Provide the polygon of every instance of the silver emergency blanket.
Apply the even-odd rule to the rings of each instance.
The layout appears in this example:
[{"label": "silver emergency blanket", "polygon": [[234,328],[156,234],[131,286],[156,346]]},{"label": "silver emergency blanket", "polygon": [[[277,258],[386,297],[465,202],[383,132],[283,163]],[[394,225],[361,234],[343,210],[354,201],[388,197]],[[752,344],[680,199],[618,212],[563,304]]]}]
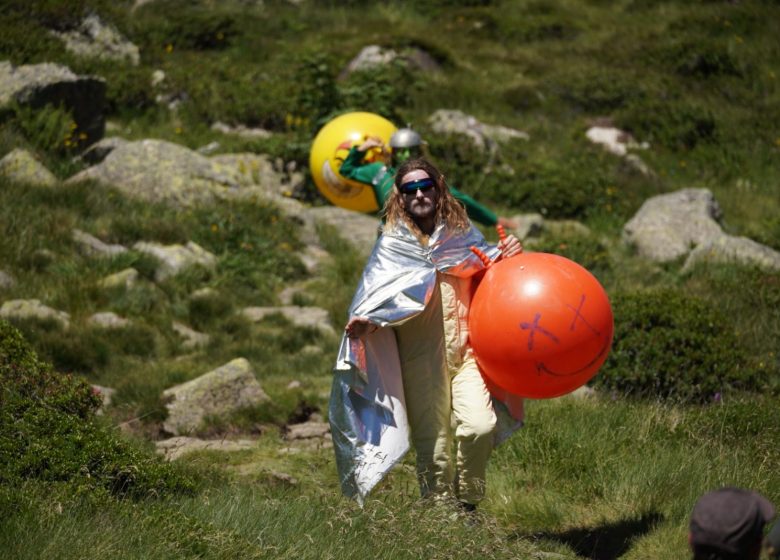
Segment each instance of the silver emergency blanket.
[{"label": "silver emergency blanket", "polygon": [[[392,328],[381,328],[361,339],[342,338],[334,374],[329,413],[338,470],[343,493],[362,503],[368,493],[405,454],[409,447],[409,427],[407,419],[396,339]],[[468,278],[485,266],[469,248],[476,247],[493,259],[499,255],[498,249],[488,244],[480,232],[474,227],[465,232],[454,232],[441,223],[434,231],[427,247],[423,247],[409,229],[403,224],[384,232],[374,247],[349,310],[349,317],[365,317],[381,327],[397,325],[423,311],[434,291],[437,272]]]}]

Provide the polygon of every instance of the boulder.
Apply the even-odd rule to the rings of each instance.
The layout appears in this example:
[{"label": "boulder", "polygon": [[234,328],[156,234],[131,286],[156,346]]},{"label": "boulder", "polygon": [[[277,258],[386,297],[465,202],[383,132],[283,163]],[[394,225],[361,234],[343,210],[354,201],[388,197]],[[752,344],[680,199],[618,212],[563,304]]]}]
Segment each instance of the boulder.
[{"label": "boulder", "polygon": [[282,176],[276,172],[270,157],[264,154],[242,153],[235,154],[222,154],[213,156],[209,159],[214,165],[216,170],[226,176],[235,183],[241,186],[259,186],[269,193],[281,194]]},{"label": "boulder", "polygon": [[76,29],[63,32],[52,31],[52,34],[61,39],[65,44],[66,50],[79,56],[117,61],[122,62],[127,61],[136,66],[140,63],[140,56],[138,47],[124,37],[111,25],[104,22],[96,15],[88,15]]},{"label": "boulder", "polygon": [[87,320],[87,324],[91,326],[108,329],[120,329],[130,325],[130,321],[112,312],[99,312],[90,316]]},{"label": "boulder", "polygon": [[780,252],[748,238],[726,235],[725,234],[701,243],[690,252],[683,267],[683,271],[687,271],[699,262],[734,262],[746,265],[759,267],[771,271],[780,271]]},{"label": "boulder", "polygon": [[327,310],[317,307],[305,307],[290,305],[289,306],[267,307],[250,307],[244,308],[241,312],[242,315],[252,322],[257,322],[262,320],[269,315],[280,314],[296,326],[317,328],[327,333],[333,333],[335,332],[329,321],[329,315]]},{"label": "boulder", "polygon": [[110,187],[115,187],[130,197],[150,202],[165,202],[181,208],[203,202],[211,202],[228,190],[238,188],[238,183],[219,171],[218,164],[190,149],[173,143],[159,140],[143,140],[121,143],[109,152],[102,162],[80,172],[68,179],[68,183],[91,180]]},{"label": "boulder", "polygon": [[105,127],[104,113],[106,85],[103,79],[92,76],[78,76],[65,66],[47,63],[14,67],[9,61],[1,61],[0,66],[0,111],[7,108],[13,102],[34,109],[39,109],[47,105],[62,106],[70,110],[77,126],[77,132],[86,135],[81,144],[84,148],[99,140],[103,135]]},{"label": "boulder", "polygon": [[239,137],[252,139],[259,138],[267,139],[273,136],[273,133],[267,130],[260,128],[249,128],[243,125],[231,126],[218,121],[211,125],[211,130],[227,135],[234,135]]},{"label": "boulder", "polygon": [[215,256],[190,240],[185,246],[180,244],[166,245],[150,242],[138,242],[132,246],[134,250],[155,257],[160,263],[155,274],[155,280],[161,282],[175,275],[192,266],[198,265],[208,268],[213,268],[216,264],[217,260]]},{"label": "boulder", "polygon": [[515,222],[517,226],[513,231],[518,238],[522,240],[532,237],[538,236],[544,228],[545,221],[542,215],[538,213],[528,213],[511,216],[511,220]]},{"label": "boulder", "polygon": [[22,299],[5,301],[0,308],[0,318],[9,319],[32,319],[44,321],[53,321],[66,330],[70,325],[70,316],[68,313],[54,309],[42,304],[39,300],[35,299],[26,300]]},{"label": "boulder", "polygon": [[286,440],[294,440],[318,438],[325,438],[329,437],[330,431],[330,427],[329,423],[316,420],[312,420],[302,423],[286,425],[285,436]]},{"label": "boulder", "polygon": [[58,179],[41,163],[27,150],[16,148],[10,152],[0,160],[0,175],[14,182],[46,187],[50,187],[54,186],[58,183]]},{"label": "boulder", "polygon": [[128,268],[106,277],[100,282],[100,287],[108,289],[120,288],[129,289],[136,285],[139,275],[138,271],[133,268]]},{"label": "boulder", "polygon": [[649,148],[649,144],[646,142],[639,143],[628,133],[612,126],[604,126],[598,125],[590,127],[586,132],[586,137],[592,142],[601,146],[606,150],[613,154],[623,158],[627,164],[641,173],[648,176],[653,174],[651,170],[637,154],[628,152],[631,150],[643,150]]},{"label": "boulder", "polygon": [[116,392],[116,389],[115,389],[93,384],[92,387],[93,392],[100,396],[102,401],[100,407],[97,411],[97,415],[102,415],[104,411],[111,403]]},{"label": "boulder", "polygon": [[417,47],[405,48],[399,51],[375,45],[368,45],[359,52],[340,73],[339,78],[343,79],[355,72],[367,70],[387,65],[397,60],[401,61],[409,67],[428,72],[440,70],[440,64],[427,52]]},{"label": "boulder", "polygon": [[86,256],[91,257],[112,257],[127,252],[127,250],[124,246],[117,244],[106,244],[99,239],[78,229],[72,230],[72,239],[76,242],[81,253]]},{"label": "boulder", "polygon": [[169,388],[163,392],[163,398],[166,402],[168,416],[163,425],[164,430],[175,435],[187,434],[199,429],[206,417],[228,418],[232,414],[244,408],[254,407],[266,402],[268,398],[256,378],[253,369],[246,359],[238,358],[216,369],[188,382]]},{"label": "boulder", "polygon": [[9,290],[16,286],[16,281],[14,277],[8,273],[0,269],[0,290]]},{"label": "boulder", "polygon": [[324,206],[310,209],[307,214],[315,223],[320,222],[334,227],[338,232],[339,236],[346,240],[356,247],[361,254],[369,255],[379,235],[380,221],[374,216],[348,210],[335,206]]},{"label": "boulder", "polygon": [[184,340],[182,344],[183,348],[188,349],[193,349],[199,347],[208,345],[210,341],[210,336],[207,334],[201,333],[194,330],[181,323],[174,321],[172,324],[173,331]]},{"label": "boulder", "polygon": [[175,460],[189,453],[196,451],[212,451],[231,452],[251,449],[256,446],[256,442],[252,440],[241,439],[237,440],[206,440],[197,438],[181,436],[171,438],[156,442],[156,451],[170,461]]},{"label": "boulder", "polygon": [[623,229],[624,240],[636,247],[639,255],[657,262],[669,262],[686,256],[693,247],[712,241],[724,235],[718,222],[722,212],[709,189],[689,188],[653,197],[645,201],[637,212],[625,225]]},{"label": "boulder", "polygon": [[81,160],[90,165],[95,165],[101,162],[115,149],[129,142],[123,138],[114,136],[114,137],[103,138],[91,146],[80,156]]},{"label": "boulder", "polygon": [[529,140],[529,135],[525,132],[498,125],[488,125],[479,121],[474,117],[457,110],[449,110],[441,109],[434,112],[429,118],[429,123],[433,131],[438,134],[457,134],[467,136],[478,149],[492,152],[496,151],[499,143],[517,139],[522,140]]}]

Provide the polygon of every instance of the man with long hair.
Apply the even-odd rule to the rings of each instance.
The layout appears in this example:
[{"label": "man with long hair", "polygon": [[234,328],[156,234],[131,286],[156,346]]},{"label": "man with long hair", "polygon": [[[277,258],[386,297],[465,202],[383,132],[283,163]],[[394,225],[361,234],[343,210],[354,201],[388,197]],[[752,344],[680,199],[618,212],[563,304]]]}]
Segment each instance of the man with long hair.
[{"label": "man with long hair", "polygon": [[519,241],[511,234],[494,247],[488,245],[479,231],[470,223],[464,208],[450,193],[442,174],[428,160],[416,159],[401,164],[385,206],[386,223],[367,265],[350,309],[337,365],[331,402],[331,423],[343,491],[361,500],[406,451],[409,432],[417,454],[417,470],[422,496],[455,497],[466,510],[473,510],[484,496],[486,466],[496,439],[496,415],[494,403],[478,369],[468,338],[468,315],[475,274],[485,267],[470,249],[476,247],[496,258],[507,258],[523,252]]}]

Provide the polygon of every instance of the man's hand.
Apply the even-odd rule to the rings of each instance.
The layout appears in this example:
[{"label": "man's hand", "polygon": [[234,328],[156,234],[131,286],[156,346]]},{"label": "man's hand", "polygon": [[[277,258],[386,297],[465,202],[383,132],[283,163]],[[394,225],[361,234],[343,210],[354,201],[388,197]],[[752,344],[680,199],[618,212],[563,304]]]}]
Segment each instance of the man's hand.
[{"label": "man's hand", "polygon": [[379,327],[364,317],[355,317],[349,321],[345,328],[346,335],[350,338],[362,338],[376,331]]},{"label": "man's hand", "polygon": [[375,136],[370,136],[365,139],[363,143],[358,146],[358,151],[365,152],[373,148],[379,148],[383,151],[385,151],[384,144],[380,138]]},{"label": "man's hand", "polygon": [[502,257],[507,258],[521,254],[524,251],[521,243],[514,235],[510,234],[499,240],[498,247],[501,251]]}]

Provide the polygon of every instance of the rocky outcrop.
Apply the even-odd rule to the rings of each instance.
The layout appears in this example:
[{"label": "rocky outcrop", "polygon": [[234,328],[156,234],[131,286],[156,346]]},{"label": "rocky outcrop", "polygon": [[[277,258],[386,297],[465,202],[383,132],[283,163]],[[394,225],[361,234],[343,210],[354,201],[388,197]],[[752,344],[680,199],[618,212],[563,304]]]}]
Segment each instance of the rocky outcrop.
[{"label": "rocky outcrop", "polygon": [[124,328],[130,325],[130,321],[112,312],[99,312],[90,316],[87,320],[87,324],[93,327],[108,329],[119,329]]},{"label": "rocky outcrop", "polygon": [[718,262],[722,263],[733,262],[759,267],[771,271],[780,271],[780,252],[748,238],[726,235],[724,234],[714,239],[708,240],[694,248],[690,253],[683,267],[683,271],[687,271],[700,262]]},{"label": "rocky outcrop", "polygon": [[89,257],[112,257],[127,252],[127,250],[124,246],[116,244],[107,244],[97,238],[78,229],[72,230],[72,238],[77,245],[82,254]]},{"label": "rocky outcrop", "polygon": [[168,389],[163,392],[163,398],[166,402],[168,416],[163,425],[165,431],[177,435],[192,433],[199,429],[206,417],[227,418],[232,414],[244,408],[258,406],[269,399],[256,379],[253,369],[246,359],[238,358],[214,370],[188,382]]},{"label": "rocky outcrop", "polygon": [[132,246],[135,251],[151,255],[158,260],[160,264],[155,273],[155,280],[161,282],[181,272],[187,268],[197,265],[212,269],[216,264],[217,260],[215,256],[190,240],[186,245],[177,244],[165,245],[149,242],[138,242]]},{"label": "rocky outcrop", "polygon": [[355,72],[367,70],[387,65],[396,61],[400,61],[410,67],[428,72],[440,70],[440,65],[428,52],[416,47],[411,47],[399,50],[386,48],[376,45],[370,45],[363,48],[348,64],[342,71],[339,77],[343,79]]},{"label": "rocky outcrop", "polygon": [[721,210],[710,190],[690,188],[657,196],[645,201],[635,216],[625,224],[623,231],[624,240],[636,247],[638,255],[656,262],[669,262],[686,257],[685,270],[703,260],[725,262],[729,261],[758,266],[775,270],[780,269],[780,253],[747,238],[728,235],[722,229],[719,223]]},{"label": "rocky outcrop", "polygon": [[457,134],[467,136],[478,149],[492,152],[497,149],[499,143],[514,140],[529,140],[529,135],[525,132],[498,125],[488,125],[481,122],[474,117],[457,110],[451,110],[439,109],[429,117],[429,123],[433,131],[438,134]]},{"label": "rocky outcrop", "polygon": [[371,251],[378,237],[380,222],[377,217],[348,210],[334,206],[323,206],[309,209],[306,216],[315,223],[319,222],[331,226],[337,230],[339,236],[349,242],[358,249],[361,254],[368,255]]},{"label": "rocky outcrop", "polygon": [[156,451],[170,461],[175,460],[189,453],[196,451],[210,451],[231,452],[251,449],[256,446],[256,441],[244,439],[234,440],[208,440],[190,437],[179,436],[156,442]]},{"label": "rocky outcrop", "polygon": [[104,109],[106,85],[103,79],[92,76],[78,76],[65,66],[47,63],[14,67],[10,62],[2,61],[0,65],[0,110],[6,108],[13,102],[34,109],[39,109],[47,105],[57,107],[61,105],[70,111],[78,128],[76,132],[85,134],[79,145],[86,147],[102,138],[105,127]]},{"label": "rocky outcrop", "polygon": [[644,175],[653,175],[652,172],[638,155],[629,151],[643,150],[649,148],[649,144],[645,142],[639,143],[628,133],[612,126],[593,126],[586,131],[586,137],[592,142],[601,146],[606,150],[613,154],[623,158],[630,165],[635,169]]},{"label": "rocky outcrop", "polygon": [[17,148],[8,153],[0,161],[0,175],[14,182],[38,186],[49,187],[55,186],[58,182],[57,178],[27,150]]},{"label": "rocky outcrop", "polygon": [[319,329],[327,333],[335,333],[334,329],[330,324],[327,310],[317,307],[305,307],[290,305],[291,306],[267,307],[250,307],[244,308],[241,312],[242,315],[252,322],[257,322],[262,320],[269,315],[278,314],[282,315],[293,324],[300,327],[311,327]]},{"label": "rocky outcrop", "polygon": [[93,384],[92,389],[101,399],[101,404],[97,412],[98,415],[102,415],[105,409],[111,404],[116,391],[115,389],[98,385]]},{"label": "rocky outcrop", "polygon": [[16,281],[14,277],[10,274],[0,269],[0,290],[9,290],[16,286]]},{"label": "rocky outcrop", "polygon": [[203,202],[212,202],[226,190],[238,188],[238,183],[229,176],[220,172],[217,165],[207,158],[188,148],[169,142],[151,139],[132,142],[121,143],[110,151],[102,162],[79,173],[68,179],[68,183],[93,179],[103,185],[116,188],[130,197],[150,202],[165,202],[175,206],[184,207]]},{"label": "rocky outcrop", "polygon": [[181,323],[174,321],[172,324],[172,328],[177,335],[183,339],[182,346],[185,349],[193,349],[208,345],[211,339],[209,335],[198,332]]},{"label": "rocky outcrop", "polygon": [[139,278],[139,274],[137,270],[133,268],[128,268],[106,277],[100,281],[100,287],[107,289],[111,289],[120,288],[129,289],[135,286]]},{"label": "rocky outcrop", "polygon": [[70,326],[70,316],[68,313],[51,308],[43,304],[37,299],[24,300],[23,299],[5,301],[0,308],[0,318],[9,319],[31,319],[43,321],[51,321],[66,329]]},{"label": "rocky outcrop", "polygon": [[90,165],[95,165],[101,162],[115,149],[129,142],[123,138],[114,136],[102,139],[91,146],[80,156],[82,161]]},{"label": "rocky outcrop", "polygon": [[264,139],[272,137],[273,133],[267,130],[260,128],[249,128],[243,125],[231,126],[218,121],[211,125],[211,130],[227,135],[233,135],[248,139],[262,138]]},{"label": "rocky outcrop", "polygon": [[102,59],[113,60],[121,62],[128,61],[134,65],[138,65],[140,61],[140,55],[138,47],[121,35],[117,29],[101,20],[97,15],[90,15],[84,19],[76,29],[63,32],[52,31],[52,34],[59,38],[64,42],[66,50],[79,56]]}]

